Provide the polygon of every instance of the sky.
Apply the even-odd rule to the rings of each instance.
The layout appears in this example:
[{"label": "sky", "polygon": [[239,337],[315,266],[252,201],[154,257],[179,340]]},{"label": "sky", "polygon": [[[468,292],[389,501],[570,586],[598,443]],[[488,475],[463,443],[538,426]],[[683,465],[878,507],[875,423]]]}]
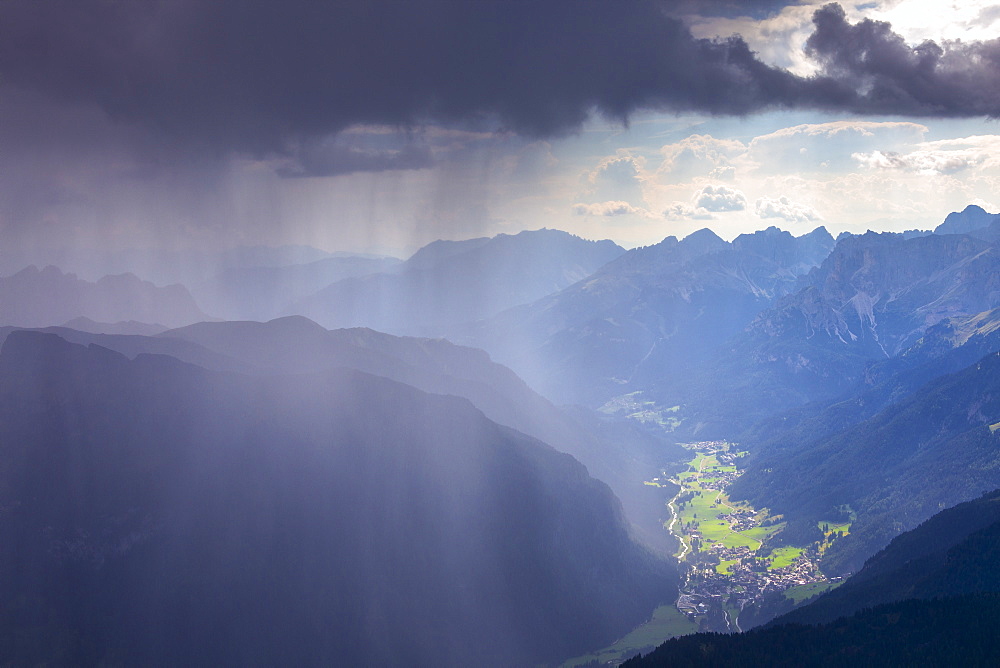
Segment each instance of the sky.
[{"label": "sky", "polygon": [[326,250],[406,255],[436,238],[459,239],[549,227],[634,248],[708,227],[726,238],[774,225],[800,235],[824,224],[832,233],[929,229],[972,202],[1000,212],[1000,40],[1000,1],[874,0],[865,3],[755,0],[652,1],[540,0],[192,1],[0,0],[0,256],[55,257],[69,247],[80,256],[116,249],[206,250],[245,245],[309,244]]}]

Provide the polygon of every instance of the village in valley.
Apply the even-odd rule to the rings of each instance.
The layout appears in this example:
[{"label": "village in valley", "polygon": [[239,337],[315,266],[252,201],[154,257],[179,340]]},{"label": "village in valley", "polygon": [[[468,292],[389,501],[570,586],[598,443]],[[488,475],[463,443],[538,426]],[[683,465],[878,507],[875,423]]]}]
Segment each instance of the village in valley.
[{"label": "village in valley", "polygon": [[772,545],[771,539],[785,527],[782,517],[770,515],[767,509],[755,509],[744,503],[731,501],[725,492],[740,473],[739,462],[745,454],[726,441],[709,441],[684,445],[693,456],[686,470],[670,477],[666,474],[646,483],[659,486],[675,485],[680,488],[668,504],[670,515],[665,527],[679,542],[678,556],[682,572],[682,583],[676,608],[703,631],[740,632],[739,616],[745,607],[772,593],[781,593],[791,600],[813,595],[838,584],[824,576],[817,566],[817,561],[829,542],[849,531],[850,523],[821,523],[823,540],[804,547]]},{"label": "village in valley", "polygon": [[[850,532],[850,521],[819,522],[817,529],[822,539],[805,547],[778,545],[776,538],[786,526],[783,517],[729,498],[726,491],[741,473],[741,463],[746,454],[727,441],[706,441],[682,445],[691,456],[686,462],[643,484],[676,491],[666,504],[664,528],[676,539],[681,578],[678,600],[657,607],[650,620],[606,648],[565,662],[562,668],[618,664],[637,653],[647,652],[668,638],[704,631],[730,633],[746,630],[740,623],[741,614],[765,600],[786,599],[788,607],[839,585],[842,578],[828,578],[816,567],[819,558],[832,541]],[[663,423],[662,413],[639,403],[636,395],[628,395],[620,400],[629,410],[648,409],[631,417]]]}]

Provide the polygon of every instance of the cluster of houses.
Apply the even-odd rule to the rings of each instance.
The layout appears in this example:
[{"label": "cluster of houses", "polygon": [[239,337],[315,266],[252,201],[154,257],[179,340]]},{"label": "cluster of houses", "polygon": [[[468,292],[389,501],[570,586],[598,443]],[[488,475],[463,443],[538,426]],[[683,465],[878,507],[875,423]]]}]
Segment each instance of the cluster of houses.
[{"label": "cluster of houses", "polygon": [[757,527],[756,514],[748,509],[736,509],[731,513],[720,515],[719,518],[728,521],[734,532],[741,532]]},{"label": "cluster of houses", "polygon": [[[722,619],[730,628],[714,628],[709,630],[738,630],[738,626],[725,609],[740,610],[747,604],[760,598],[770,592],[781,592],[793,586],[827,580],[815,564],[816,550],[807,550],[795,557],[790,565],[772,569],[772,559],[746,546],[728,547],[720,543],[706,544],[696,523],[686,523],[680,528],[690,540],[693,551],[685,561],[687,577],[677,602],[677,608],[690,618],[704,620],[707,616]],[[758,514],[751,509],[730,507],[731,512],[717,515],[728,523],[734,532],[743,532],[759,526]],[[697,444],[699,452],[715,455],[721,466],[736,465],[740,455],[731,451],[730,443],[721,441]],[[705,470],[698,482],[703,489],[725,490],[740,474]],[[679,504],[689,500],[684,493],[676,497]]]},{"label": "cluster of houses", "polygon": [[[759,599],[767,593],[784,591],[792,586],[824,581],[825,577],[818,569],[812,555],[807,552],[798,555],[789,566],[770,569],[770,560],[747,547],[726,547],[716,542],[708,551],[688,562],[690,569],[685,586],[677,602],[677,608],[693,619],[705,615],[711,606],[727,603],[740,609],[748,603]],[[731,562],[725,573],[718,572],[717,565],[721,562]]]}]

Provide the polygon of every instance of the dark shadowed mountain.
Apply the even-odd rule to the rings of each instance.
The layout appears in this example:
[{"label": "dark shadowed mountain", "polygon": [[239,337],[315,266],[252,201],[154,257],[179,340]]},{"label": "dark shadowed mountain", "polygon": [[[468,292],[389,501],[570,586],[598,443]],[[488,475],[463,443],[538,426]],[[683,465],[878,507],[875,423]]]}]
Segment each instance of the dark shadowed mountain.
[{"label": "dark shadowed mountain", "polygon": [[529,305],[518,307],[455,335],[484,348],[501,361],[509,365],[544,394],[560,402],[575,402],[598,406],[614,396],[646,388],[655,382],[672,383],[687,375],[689,369],[706,360],[714,349],[746,326],[761,309],[796,287],[798,277],[823,260],[834,242],[823,227],[798,239],[773,227],[727,243],[705,228],[679,241],[672,236],[657,245],[632,250],[571,287]]},{"label": "dark shadowed mountain", "polygon": [[42,270],[30,266],[11,276],[0,278],[0,324],[33,327],[60,325],[81,316],[99,322],[116,323],[122,321],[132,321],[169,326],[178,326],[209,319],[197,306],[185,287],[176,284],[160,288],[131,274],[106,276],[95,282],[84,281],[71,274],[65,274],[55,267],[49,266]]},{"label": "dark shadowed mountain", "polygon": [[[362,328],[329,331],[302,317],[294,316],[267,322],[202,323],[165,333],[157,339],[186,341],[200,347],[196,350],[204,361],[202,350],[214,351],[227,364],[234,360],[265,373],[305,373],[328,368],[347,367],[390,378],[432,393],[459,395],[469,400],[494,421],[534,436],[584,463],[593,476],[609,484],[623,502],[628,516],[647,543],[660,550],[673,549],[660,524],[665,511],[660,491],[640,483],[657,474],[660,465],[681,453],[635,423],[583,410],[569,412],[559,409],[532,390],[507,367],[492,362],[483,351],[453,344],[445,340],[398,337]],[[119,343],[99,341],[103,346],[116,347]]]},{"label": "dark shadowed mountain", "polygon": [[206,310],[223,318],[235,320],[269,320],[277,317],[291,304],[345,278],[391,271],[403,262],[394,258],[376,258],[360,256],[328,257],[312,262],[288,266],[237,266],[225,269],[210,280],[199,284],[192,289],[194,296]]},{"label": "dark shadowed mountain", "polygon": [[625,251],[610,241],[587,241],[561,231],[544,229],[462,242],[436,242],[418,252],[396,272],[345,279],[289,306],[284,313],[303,315],[329,328],[362,326],[397,334],[442,334],[448,326],[489,316],[516,305],[531,302],[580,280]]},{"label": "dark shadowed mountain", "polygon": [[791,624],[733,635],[700,633],[670,640],[646,656],[633,658],[621,664],[621,668],[696,668],[707,665],[725,667],[770,666],[788,668],[807,666],[831,667],[876,666],[908,667],[913,666],[995,666],[1000,660],[1000,649],[995,638],[995,627],[1000,621],[1000,594],[979,594],[936,600],[911,600],[880,606],[816,627]]},{"label": "dark shadowed mountain", "polygon": [[4,659],[15,664],[236,665],[530,665],[558,660],[612,640],[645,617],[672,587],[662,566],[632,542],[611,492],[569,456],[489,420],[464,399],[428,394],[396,382],[351,370],[283,376],[248,376],[207,370],[164,356],[141,354],[133,360],[102,347],[73,345],[52,334],[18,331],[9,334],[0,353],[0,578],[0,645]]},{"label": "dark shadowed mountain", "polygon": [[837,509],[849,505],[857,515],[849,535],[838,540],[825,554],[822,566],[831,574],[857,570],[867,556],[884,546],[894,536],[915,526],[938,511],[1000,486],[1000,434],[993,433],[1000,420],[1000,354],[992,353],[966,369],[930,381],[904,399],[891,404],[868,419],[826,437],[799,443],[786,442],[753,451],[745,474],[733,485],[732,495],[749,499],[785,514],[792,523],[786,531],[795,532],[794,525],[815,526],[816,520],[837,516]]},{"label": "dark shadowed mountain", "polygon": [[[56,335],[68,342],[86,346],[93,344],[114,351],[132,359],[141,354],[166,355],[191,364],[215,371],[251,374],[258,370],[254,366],[208,349],[198,344],[180,339],[130,334],[104,334],[78,330],[62,327],[49,327],[31,330]],[[0,346],[11,333],[25,329],[16,327],[0,327]]]},{"label": "dark shadowed mountain", "polygon": [[[397,337],[366,329],[328,330],[298,315],[265,323],[249,322],[201,323],[152,337],[96,335],[60,328],[45,329],[75,343],[100,345],[133,358],[144,353],[167,355],[213,370],[259,375],[312,373],[328,369],[351,368],[411,385],[427,392],[465,397],[494,421],[534,436],[584,463],[593,476],[609,484],[618,496],[639,538],[656,550],[669,553],[675,547],[661,525],[665,512],[663,490],[640,484],[656,475],[664,462],[680,457],[679,449],[636,423],[580,409],[569,411],[557,408],[529,388],[508,369],[491,361],[482,351],[452,344],[444,340]],[[13,328],[0,328],[1,341]]]}]

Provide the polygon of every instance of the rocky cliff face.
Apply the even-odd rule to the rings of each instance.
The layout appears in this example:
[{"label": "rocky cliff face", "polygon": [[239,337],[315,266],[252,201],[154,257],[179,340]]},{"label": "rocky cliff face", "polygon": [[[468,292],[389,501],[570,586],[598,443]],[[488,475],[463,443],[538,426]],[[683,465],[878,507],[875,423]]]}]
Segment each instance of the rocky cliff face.
[{"label": "rocky cliff face", "polygon": [[869,234],[841,237],[832,253],[819,266],[800,279],[798,290],[777,299],[772,307],[760,311],[745,330],[734,335],[681,384],[664,382],[656,389],[665,406],[682,404],[699,434],[725,437],[756,421],[810,401],[830,398],[861,385],[870,364],[895,358],[922,340],[928,330],[946,321],[960,322],[1000,306],[1000,247],[968,235],[934,235],[906,238],[903,234]]},{"label": "rocky cliff face", "polygon": [[820,335],[864,354],[880,353],[884,357],[892,357],[915,342],[927,328],[948,317],[973,315],[1000,305],[1000,251],[986,241],[963,235],[933,236],[905,239],[898,235],[870,233],[843,239],[825,262],[808,276],[806,288],[779,301],[773,309],[761,313],[751,327],[751,332],[770,337]]}]

